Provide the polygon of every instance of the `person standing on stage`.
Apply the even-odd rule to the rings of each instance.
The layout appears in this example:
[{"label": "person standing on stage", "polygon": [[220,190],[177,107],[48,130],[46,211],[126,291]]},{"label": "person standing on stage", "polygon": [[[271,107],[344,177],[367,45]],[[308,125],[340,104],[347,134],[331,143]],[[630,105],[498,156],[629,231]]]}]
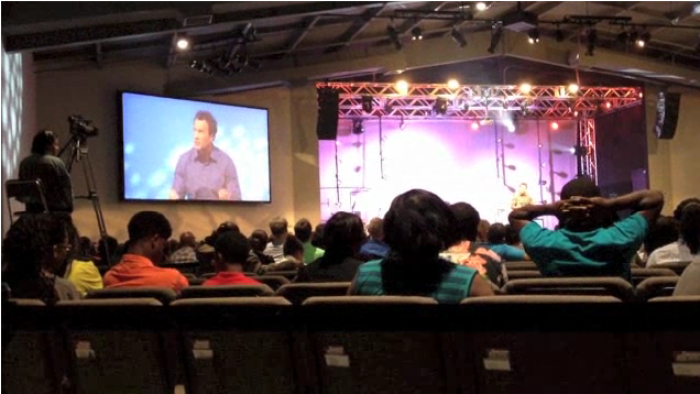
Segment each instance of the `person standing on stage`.
[{"label": "person standing on stage", "polygon": [[241,192],[236,168],[232,159],[225,152],[213,145],[217,132],[217,122],[209,111],[198,111],[194,119],[194,147],[179,158],[176,168],[173,186],[169,193],[170,199],[241,200]]},{"label": "person standing on stage", "polygon": [[[57,155],[59,150],[59,141],[55,133],[49,130],[42,130],[33,139],[31,151],[31,155],[21,161],[19,169],[19,179],[26,181],[40,179],[42,184],[42,189],[49,211],[54,212],[73,212],[73,199],[71,179],[64,163]],[[37,213],[45,211],[40,200],[32,196],[20,198],[21,202],[25,203],[27,212]]]},{"label": "person standing on stage", "polygon": [[532,205],[533,199],[528,193],[527,189],[528,187],[526,183],[521,183],[518,190],[514,196],[511,205],[511,209],[516,209],[524,207],[528,205]]}]

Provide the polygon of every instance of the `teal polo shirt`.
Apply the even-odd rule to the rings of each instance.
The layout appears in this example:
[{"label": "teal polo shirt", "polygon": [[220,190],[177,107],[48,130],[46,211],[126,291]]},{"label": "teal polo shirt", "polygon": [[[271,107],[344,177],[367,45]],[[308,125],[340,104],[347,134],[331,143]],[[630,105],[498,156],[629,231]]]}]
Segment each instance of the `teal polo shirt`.
[{"label": "teal polo shirt", "polygon": [[642,244],[647,231],[647,222],[641,214],[637,213],[625,219],[615,223],[610,227],[598,229],[586,232],[574,232],[564,229],[554,231],[543,228],[536,222],[530,222],[520,230],[521,240],[525,250],[544,276],[621,276],[631,281],[630,263],[634,255]]}]

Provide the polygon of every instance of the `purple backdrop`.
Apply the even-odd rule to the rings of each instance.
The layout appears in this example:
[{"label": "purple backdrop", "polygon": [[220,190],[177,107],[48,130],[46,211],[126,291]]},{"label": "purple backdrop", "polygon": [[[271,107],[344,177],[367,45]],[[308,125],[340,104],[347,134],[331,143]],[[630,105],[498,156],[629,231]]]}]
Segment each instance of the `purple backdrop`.
[{"label": "purple backdrop", "polygon": [[[482,217],[492,222],[506,222],[513,192],[521,182],[526,182],[534,201],[553,201],[563,184],[576,175],[576,158],[568,151],[575,143],[576,123],[572,121],[559,121],[559,130],[551,130],[551,121],[515,121],[515,132],[508,132],[507,123],[498,121],[483,125],[476,131],[471,128],[471,121],[444,120],[424,120],[406,121],[402,130],[398,120],[382,120],[383,152],[380,156],[379,131],[379,120],[373,119],[363,121],[364,132],[358,135],[351,133],[352,121],[340,120],[337,141],[320,141],[319,156],[322,220],[327,220],[333,213],[341,210],[357,212],[365,222],[374,217],[383,217],[394,196],[413,188],[421,188],[434,192],[450,203],[464,201],[474,205]],[[336,147],[338,159],[337,170],[340,189],[339,197],[336,188]],[[504,172],[499,159],[502,144],[505,167]],[[549,228],[557,223],[554,218],[545,223]],[[540,187],[540,168],[546,184]],[[383,177],[380,169],[383,156]],[[503,138],[503,144],[497,143],[498,138]]]}]

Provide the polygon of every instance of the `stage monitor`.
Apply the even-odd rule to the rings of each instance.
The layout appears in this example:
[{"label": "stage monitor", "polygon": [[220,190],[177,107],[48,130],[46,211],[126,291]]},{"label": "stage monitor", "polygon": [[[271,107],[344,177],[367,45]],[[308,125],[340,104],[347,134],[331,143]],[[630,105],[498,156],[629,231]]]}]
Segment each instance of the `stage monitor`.
[{"label": "stage monitor", "polygon": [[120,92],[121,126],[121,199],[128,201],[214,201],[271,202],[268,116],[268,109],[232,105],[194,100],[172,98],[129,92]]}]

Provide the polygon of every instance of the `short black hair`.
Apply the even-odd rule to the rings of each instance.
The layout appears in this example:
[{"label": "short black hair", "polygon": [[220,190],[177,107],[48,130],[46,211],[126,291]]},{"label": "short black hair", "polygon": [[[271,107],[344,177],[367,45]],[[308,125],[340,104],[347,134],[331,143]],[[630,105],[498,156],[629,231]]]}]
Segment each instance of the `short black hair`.
[{"label": "short black hair", "polygon": [[168,239],[172,236],[172,228],[167,218],[162,213],[154,211],[141,211],[132,216],[128,224],[128,228],[129,240],[132,242],[137,241],[157,235],[163,238]]},{"label": "short black hair", "polygon": [[304,251],[304,245],[297,237],[293,235],[289,235],[286,239],[283,246],[283,253],[285,256],[289,255],[293,255],[300,252],[303,253]]},{"label": "short black hair", "polygon": [[502,244],[505,242],[506,234],[506,226],[501,223],[495,223],[490,226],[487,237],[489,243],[496,244]]},{"label": "short black hair", "polygon": [[303,242],[307,242],[310,240],[312,233],[312,226],[308,219],[302,218],[295,224],[294,228],[294,232],[296,237],[299,241]]},{"label": "short black hair", "polygon": [[480,221],[480,216],[477,210],[470,204],[464,202],[460,202],[451,205],[450,208],[456,221],[455,224],[455,234],[458,240],[468,240],[472,241],[476,240]]},{"label": "short black hair", "polygon": [[209,129],[209,135],[213,137],[217,134],[218,129],[217,128],[217,122],[213,116],[209,111],[200,110],[196,114],[194,120],[201,120],[207,122]]},{"label": "short black hair", "polygon": [[662,215],[658,217],[655,223],[651,224],[648,228],[644,241],[644,248],[647,255],[649,255],[655,250],[666,245],[677,241],[679,236],[677,225],[674,218]]},{"label": "short black hair", "polygon": [[509,224],[505,226],[506,231],[505,238],[505,240],[506,244],[511,245],[516,245],[520,243],[520,239],[518,231],[512,226]]},{"label": "short black hair", "polygon": [[227,231],[219,235],[215,242],[214,247],[217,253],[221,254],[226,264],[238,264],[245,265],[246,261],[251,250],[250,244],[247,238],[239,232],[233,231]]},{"label": "short black hair", "polygon": [[336,212],[328,221],[325,226],[324,233],[324,243],[326,251],[326,255],[331,255],[339,258],[352,256],[360,246],[365,237],[364,228],[361,218],[354,214],[346,212]]},{"label": "short black hair", "polygon": [[49,130],[41,130],[34,137],[32,142],[31,153],[43,155],[47,153],[49,149],[56,141],[57,137],[53,131]]},{"label": "short black hair", "polygon": [[681,221],[682,213],[686,206],[690,204],[700,204],[700,199],[696,198],[688,198],[683,200],[679,203],[674,211],[674,219],[678,221],[679,222]]},{"label": "short black hair", "polygon": [[586,176],[581,176],[570,181],[563,186],[560,193],[561,200],[566,200],[576,196],[583,197],[600,197],[601,193],[600,189],[593,180]]},{"label": "short black hair", "polygon": [[689,203],[683,209],[681,215],[680,230],[680,234],[683,240],[690,249],[691,254],[696,254],[700,253],[700,203]]},{"label": "short black hair", "polygon": [[269,240],[267,233],[263,229],[254,230],[250,237],[249,242],[250,240],[251,247],[254,251],[263,252]]},{"label": "short black hair", "polygon": [[288,223],[286,219],[281,217],[275,217],[270,221],[269,225],[272,235],[279,236],[285,234],[288,230]]}]

